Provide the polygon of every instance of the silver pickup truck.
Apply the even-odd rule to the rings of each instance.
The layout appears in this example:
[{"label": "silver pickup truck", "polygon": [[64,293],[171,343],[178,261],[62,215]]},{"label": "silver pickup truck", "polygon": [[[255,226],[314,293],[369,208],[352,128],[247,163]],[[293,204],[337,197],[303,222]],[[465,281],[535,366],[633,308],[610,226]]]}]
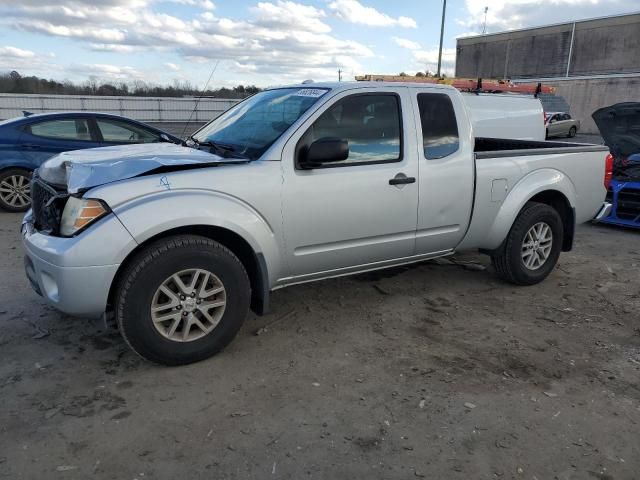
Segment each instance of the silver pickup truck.
[{"label": "silver pickup truck", "polygon": [[593,219],[603,207],[606,148],[600,146],[476,137],[461,93],[448,86],[374,82],[300,85],[266,90],[242,102],[197,131],[184,145],[150,144],[66,152],[48,161],[36,172],[32,186],[33,209],[25,217],[22,229],[27,275],[35,291],[56,308],[71,315],[90,317],[113,315],[124,338],[135,352],[154,362],[171,365],[194,362],[215,354],[233,339],[251,308],[260,315],[268,311],[270,291],[294,284],[421,261],[467,249],[479,249],[491,256],[497,275],[514,284],[529,285],[542,281],[553,269],[561,252],[572,249],[575,224]]}]

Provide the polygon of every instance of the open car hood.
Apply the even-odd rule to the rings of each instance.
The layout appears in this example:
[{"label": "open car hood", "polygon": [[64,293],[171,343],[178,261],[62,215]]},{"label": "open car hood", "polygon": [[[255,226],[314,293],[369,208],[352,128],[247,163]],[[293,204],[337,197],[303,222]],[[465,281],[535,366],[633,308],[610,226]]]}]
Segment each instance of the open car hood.
[{"label": "open car hood", "polygon": [[141,175],[162,169],[180,169],[180,167],[207,166],[232,163],[247,163],[247,159],[225,158],[212,154],[207,151],[169,143],[152,143],[105,147],[64,152],[46,161],[38,170],[38,175],[46,182],[61,187],[65,187],[69,193],[75,193],[93,187]]},{"label": "open car hood", "polygon": [[616,159],[622,159],[636,153],[640,153],[640,103],[636,102],[625,102],[602,108],[594,112],[592,116],[606,144]]}]

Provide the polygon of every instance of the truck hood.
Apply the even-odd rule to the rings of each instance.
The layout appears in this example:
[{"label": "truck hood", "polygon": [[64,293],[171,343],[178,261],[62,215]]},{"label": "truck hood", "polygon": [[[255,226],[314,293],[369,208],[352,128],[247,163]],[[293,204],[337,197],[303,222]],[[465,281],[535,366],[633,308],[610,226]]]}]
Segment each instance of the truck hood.
[{"label": "truck hood", "polygon": [[625,158],[635,153],[640,153],[640,103],[636,102],[625,102],[602,108],[594,112],[592,116],[606,144],[616,159],[620,159]]},{"label": "truck hood", "polygon": [[246,163],[247,159],[224,158],[206,151],[169,143],[152,143],[105,147],[64,152],[46,161],[38,170],[38,176],[47,183],[66,188],[69,193],[74,193],[97,186],[142,175],[161,169],[175,169],[233,163]]}]

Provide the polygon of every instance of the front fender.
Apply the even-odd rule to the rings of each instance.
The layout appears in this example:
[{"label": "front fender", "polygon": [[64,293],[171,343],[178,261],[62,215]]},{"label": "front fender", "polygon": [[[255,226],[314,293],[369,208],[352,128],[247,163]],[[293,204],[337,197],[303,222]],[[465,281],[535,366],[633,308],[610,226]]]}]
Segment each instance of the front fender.
[{"label": "front fender", "polygon": [[487,237],[480,247],[489,250],[499,247],[509,232],[517,216],[527,202],[537,194],[546,191],[558,191],[566,197],[572,207],[576,205],[576,189],[569,177],[559,170],[548,168],[532,171],[523,177],[511,190],[502,204],[489,230]]},{"label": "front fender", "polygon": [[237,198],[220,192],[201,190],[173,190],[143,196],[114,208],[114,212],[139,245],[157,235],[176,228],[194,226],[208,226],[224,228],[233,232],[245,239],[256,254],[262,254],[266,262],[270,285],[283,275],[281,254],[275,232],[267,220],[251,206]]}]

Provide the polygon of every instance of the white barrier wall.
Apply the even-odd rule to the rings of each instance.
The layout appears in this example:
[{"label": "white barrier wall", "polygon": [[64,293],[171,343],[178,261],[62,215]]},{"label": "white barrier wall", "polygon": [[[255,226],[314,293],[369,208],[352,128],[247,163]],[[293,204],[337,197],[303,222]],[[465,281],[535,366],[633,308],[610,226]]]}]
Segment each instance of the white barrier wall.
[{"label": "white barrier wall", "polygon": [[[93,111],[120,115],[144,122],[187,122],[192,112],[191,121],[198,122],[206,122],[216,117],[241,100],[235,99],[220,99],[203,97],[199,99],[192,97],[185,98],[165,97],[101,96],[51,95],[24,94],[0,94],[0,120],[21,116],[25,110],[34,113],[41,113],[67,111]],[[197,102],[197,111],[193,111]]]}]

